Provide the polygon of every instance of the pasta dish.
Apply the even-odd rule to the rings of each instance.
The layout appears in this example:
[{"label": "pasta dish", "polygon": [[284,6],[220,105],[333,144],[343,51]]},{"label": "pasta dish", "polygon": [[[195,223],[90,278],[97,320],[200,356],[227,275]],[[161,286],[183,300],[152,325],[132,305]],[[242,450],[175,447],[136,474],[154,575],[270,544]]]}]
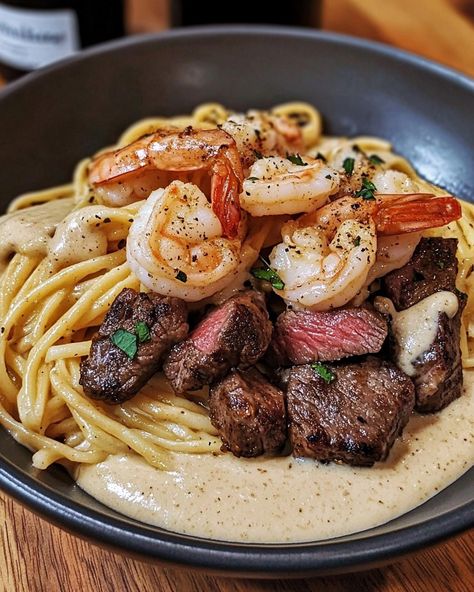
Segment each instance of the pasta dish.
[{"label": "pasta dish", "polygon": [[[306,103],[292,102],[266,110],[235,113],[214,102],[198,106],[191,115],[141,120],[124,132],[116,144],[77,164],[71,184],[25,194],[14,200],[0,221],[0,424],[33,453],[32,464],[40,470],[59,462],[75,475],[80,485],[119,510],[153,523],[192,533],[192,527],[133,510],[131,501],[118,507],[110,485],[95,486],[111,460],[135,468],[140,492],[146,479],[164,479],[162,489],[170,488],[169,474],[196,474],[211,462],[214,484],[217,472],[248,471],[249,487],[273,466],[287,474],[294,466],[301,481],[311,469],[310,479],[348,478],[405,462],[401,444],[419,429],[433,438],[427,417],[438,417],[458,428],[454,440],[469,433],[470,370],[474,365],[474,310],[471,273],[474,265],[474,208],[421,178],[406,159],[394,153],[389,142],[375,137],[342,138],[323,135],[320,112]],[[472,441],[465,435],[463,452],[445,485],[468,469]],[[304,540],[318,535],[301,529],[286,535],[262,534],[247,540]],[[197,532],[227,538],[223,528]],[[403,510],[393,507],[390,513],[374,520],[382,521]],[[414,506],[436,492],[424,490]],[[246,535],[233,533],[229,538],[242,541]],[[329,530],[325,537],[345,532]],[[347,528],[364,528],[363,521]]]}]

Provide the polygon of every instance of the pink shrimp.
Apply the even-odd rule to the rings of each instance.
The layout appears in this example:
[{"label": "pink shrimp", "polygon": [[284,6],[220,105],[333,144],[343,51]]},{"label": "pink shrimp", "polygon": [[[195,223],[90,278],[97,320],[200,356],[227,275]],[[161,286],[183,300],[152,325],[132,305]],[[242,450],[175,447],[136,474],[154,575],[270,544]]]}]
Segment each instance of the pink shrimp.
[{"label": "pink shrimp", "polygon": [[405,233],[418,232],[432,228],[440,227],[460,218],[462,214],[461,205],[455,197],[450,196],[436,197],[432,194],[421,193],[411,194],[375,194],[373,199],[363,199],[350,196],[342,197],[312,212],[302,216],[298,220],[298,226],[302,227],[316,224],[327,232],[334,232],[343,220],[351,219],[363,222],[370,218],[374,221],[378,235],[396,235]]},{"label": "pink shrimp", "polygon": [[211,201],[213,210],[221,223],[224,237],[234,238],[238,234],[241,215],[239,199],[243,178],[241,161],[234,139],[221,129],[197,130],[189,127],[182,131],[170,128],[159,130],[143,137],[125,147],[99,155],[91,164],[89,170],[89,181],[106,205],[119,206],[147,197],[154,190],[168,185],[170,181],[181,176],[181,173],[206,172],[211,176]]},{"label": "pink shrimp", "polygon": [[[399,195],[376,195],[366,199],[349,196],[342,197],[298,218],[285,223],[282,228],[282,242],[275,246],[269,256],[270,264],[282,280],[284,288],[276,291],[292,306],[319,310],[327,310],[345,305],[355,297],[366,285],[371,271],[378,259],[378,237],[402,237],[409,233],[419,233],[424,230],[445,225],[461,217],[461,208],[459,202],[451,196],[437,198],[428,194]],[[397,256],[404,258],[399,266],[406,262],[406,256],[410,257],[418,241],[411,241],[398,241]],[[378,267],[386,274],[388,265],[397,266],[396,262],[386,260]]]}]

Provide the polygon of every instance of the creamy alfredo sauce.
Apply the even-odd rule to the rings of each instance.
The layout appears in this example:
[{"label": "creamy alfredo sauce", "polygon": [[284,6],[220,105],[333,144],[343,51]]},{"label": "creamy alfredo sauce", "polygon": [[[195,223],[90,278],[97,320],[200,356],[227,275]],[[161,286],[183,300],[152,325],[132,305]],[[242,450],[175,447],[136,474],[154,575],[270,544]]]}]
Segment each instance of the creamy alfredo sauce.
[{"label": "creamy alfredo sauce", "polygon": [[297,460],[290,457],[252,460],[238,459],[229,454],[220,456],[204,455],[177,455],[173,469],[165,472],[153,468],[136,455],[112,456],[100,464],[80,467],[76,476],[79,486],[109,507],[138,520],[178,532],[224,540],[250,542],[293,542],[325,539],[364,530],[386,522],[419,505],[450,484],[470,468],[474,455],[474,372],[465,374],[464,395],[438,414],[425,416],[414,414],[402,437],[396,441],[388,460],[371,468],[356,468],[337,464],[324,465],[311,460]]},{"label": "creamy alfredo sauce", "polygon": [[452,291],[440,291],[425,298],[414,305],[398,313],[390,299],[383,297],[376,297],[374,305],[379,311],[387,313],[391,316],[391,327],[400,347],[397,356],[396,362],[402,371],[409,376],[414,376],[417,370],[414,363],[424,352],[428,351],[435,340],[438,329],[438,319],[440,313],[445,313],[449,318],[453,318],[457,313],[459,304],[457,297]]},{"label": "creamy alfredo sauce", "polygon": [[49,243],[57,225],[63,220],[74,204],[74,198],[62,198],[44,204],[27,208],[0,216],[0,272],[6,267],[9,257],[14,253],[37,256],[43,256],[47,254]]}]

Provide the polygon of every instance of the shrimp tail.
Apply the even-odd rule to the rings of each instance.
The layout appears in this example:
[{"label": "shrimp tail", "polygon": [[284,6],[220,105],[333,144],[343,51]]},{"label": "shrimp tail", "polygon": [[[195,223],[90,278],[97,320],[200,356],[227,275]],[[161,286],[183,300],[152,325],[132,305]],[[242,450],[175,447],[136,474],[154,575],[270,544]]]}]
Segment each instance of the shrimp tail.
[{"label": "shrimp tail", "polygon": [[236,172],[230,162],[226,158],[216,160],[212,168],[211,195],[212,208],[221,223],[224,236],[228,238],[235,238],[238,234],[241,217],[241,211],[239,197],[241,186],[241,176],[240,171]]},{"label": "shrimp tail", "polygon": [[461,205],[457,199],[450,196],[434,197],[430,194],[410,194],[393,200],[387,201],[378,208],[374,215],[377,232],[381,235],[395,235],[404,233],[417,232],[443,226],[462,217]]}]

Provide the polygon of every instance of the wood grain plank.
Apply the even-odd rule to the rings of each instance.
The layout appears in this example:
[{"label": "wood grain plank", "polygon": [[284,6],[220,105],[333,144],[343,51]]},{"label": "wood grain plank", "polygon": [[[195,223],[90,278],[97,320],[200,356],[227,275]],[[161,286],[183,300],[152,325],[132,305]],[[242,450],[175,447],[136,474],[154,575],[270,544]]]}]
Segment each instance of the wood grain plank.
[{"label": "wood grain plank", "polygon": [[447,0],[400,0],[383,2],[383,7],[380,0],[339,0],[336,2],[326,1],[324,5],[323,18],[323,28],[351,34],[385,42],[440,62],[474,76],[474,26]]},{"label": "wood grain plank", "polygon": [[437,548],[429,550],[401,562],[380,569],[344,576],[296,580],[249,580],[218,577],[177,569],[163,568],[135,560],[92,545],[49,524],[0,493],[0,509],[1,541],[0,556],[1,592],[69,592],[73,591],[116,592],[173,592],[177,591],[234,592],[353,592],[394,592],[402,590],[417,592],[437,591],[470,592],[474,587],[472,560],[474,549],[474,533],[469,533]]}]

